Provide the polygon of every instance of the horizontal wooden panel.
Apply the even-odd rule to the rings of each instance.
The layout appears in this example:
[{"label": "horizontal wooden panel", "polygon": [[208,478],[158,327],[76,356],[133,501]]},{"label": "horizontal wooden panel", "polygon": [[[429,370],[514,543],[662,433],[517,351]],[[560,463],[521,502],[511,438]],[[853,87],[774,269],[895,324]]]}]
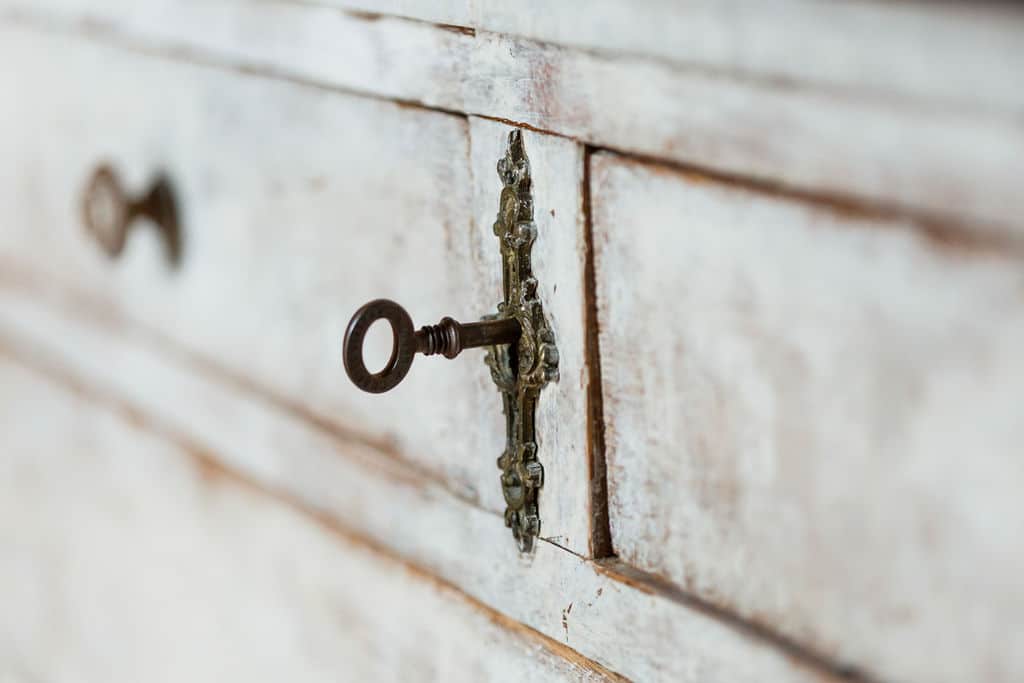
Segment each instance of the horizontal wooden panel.
[{"label": "horizontal wooden panel", "polygon": [[49,279],[21,273],[16,281],[6,277],[0,291],[0,342],[19,358],[91,389],[94,401],[126,405],[153,429],[174,439],[195,441],[194,449],[210,452],[260,486],[296,500],[315,514],[352,528],[465,591],[469,595],[631,679],[713,683],[759,683],[766,680],[797,683],[839,683],[829,668],[753,635],[748,628],[721,619],[674,596],[631,581],[616,572],[615,565],[585,560],[549,542],[540,542],[534,556],[522,558],[508,538],[501,515],[474,507],[433,481],[410,473],[406,466],[361,443],[348,441],[249,389],[211,377],[208,368],[105,310],[101,301],[74,296]]},{"label": "horizontal wooden panel", "polygon": [[1020,260],[991,251],[971,251],[925,238],[904,224],[857,218],[622,160],[611,154],[592,158],[592,197],[612,538],[621,559],[885,681],[1015,681],[1024,676],[1024,596],[1018,587],[1024,567],[1022,486],[1024,431],[1024,269]]},{"label": "horizontal wooden panel", "polygon": [[[95,45],[11,33],[0,47],[5,58],[33,66],[0,74],[1,87],[21,95],[0,113],[0,135],[7,151],[0,162],[0,176],[13,193],[7,203],[8,228],[0,233],[0,254],[46,267],[52,276],[105,299],[113,307],[329,423],[401,455],[425,474],[446,481],[459,495],[489,510],[504,510],[496,460],[506,443],[501,401],[479,350],[469,350],[453,361],[419,356],[403,384],[385,395],[362,394],[346,378],[341,362],[341,340],[349,317],[366,301],[384,296],[405,305],[417,325],[436,323],[444,314],[469,322],[495,311],[501,294],[499,246],[492,230],[502,186],[495,169],[510,127],[487,123],[471,143],[466,119],[188,64],[174,64]],[[589,539],[584,421],[574,410],[582,372],[581,149],[569,140],[527,132],[525,142],[537,181],[538,277],[552,318],[566,381],[545,388],[539,422],[540,458],[549,471],[541,497],[542,533],[585,555]],[[77,203],[89,174],[103,159],[115,162],[133,191],[141,191],[148,176],[162,170],[175,183],[186,242],[180,269],[167,268],[155,232],[140,224],[117,263],[106,259],[81,226]]]},{"label": "horizontal wooden panel", "polygon": [[321,0],[321,4],[511,34],[575,47],[672,61],[684,68],[705,68],[729,76],[751,77],[853,90],[863,96],[913,96],[960,103],[970,108],[1024,113],[1024,89],[1016,87],[1024,67],[1024,51],[1020,39],[1024,16],[1016,7],[986,3],[879,3],[868,0],[823,3],[810,0],[788,0],[759,3],[712,0],[574,0],[555,3],[527,0],[512,4],[499,0]]},{"label": "horizontal wooden panel", "polygon": [[6,20],[50,31],[116,42],[131,49],[162,52],[178,58],[221,61],[381,97],[409,100],[429,106],[515,121],[598,145],[662,158],[796,189],[877,202],[920,211],[932,217],[980,223],[962,229],[1023,235],[1024,202],[1017,180],[1024,175],[1024,133],[1016,113],[969,113],[941,106],[922,106],[885,98],[857,98],[812,88],[800,88],[632,58],[618,58],[483,32],[471,34],[402,19],[357,17],[332,8],[302,3],[197,2],[112,0],[101,5],[83,0],[7,1]]},{"label": "horizontal wooden panel", "polygon": [[200,457],[161,440],[83,394],[76,396],[3,358],[0,363],[0,428],[5,438],[0,463],[0,598],[4,606],[0,627],[0,674],[5,680],[202,681],[244,680],[501,681],[621,680],[570,650],[482,607],[452,589],[228,477]]}]

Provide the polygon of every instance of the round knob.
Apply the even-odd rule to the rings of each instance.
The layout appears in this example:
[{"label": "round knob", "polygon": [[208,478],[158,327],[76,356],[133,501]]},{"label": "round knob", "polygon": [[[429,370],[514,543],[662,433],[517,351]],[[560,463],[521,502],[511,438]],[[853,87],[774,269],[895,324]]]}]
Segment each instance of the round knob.
[{"label": "round knob", "polygon": [[112,258],[119,256],[124,249],[129,231],[136,218],[144,217],[150,220],[160,232],[166,247],[169,261],[178,263],[181,251],[181,237],[173,194],[168,181],[162,177],[158,178],[141,198],[132,198],[128,196],[114,171],[109,165],[103,164],[94,171],[86,185],[82,200],[82,216],[85,227],[94,237],[105,252]]},{"label": "round knob", "polygon": [[123,249],[126,239],[131,210],[129,200],[125,195],[112,169],[107,166],[101,166],[93,174],[87,185],[83,198],[83,217],[86,228],[97,240],[102,248],[112,257],[117,256]]}]

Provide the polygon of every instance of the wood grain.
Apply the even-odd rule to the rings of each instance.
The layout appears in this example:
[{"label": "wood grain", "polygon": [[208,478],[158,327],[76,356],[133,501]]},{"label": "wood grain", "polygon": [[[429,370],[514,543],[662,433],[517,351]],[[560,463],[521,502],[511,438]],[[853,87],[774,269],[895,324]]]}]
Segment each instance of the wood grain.
[{"label": "wood grain", "polygon": [[830,3],[801,0],[775,0],[769,3],[653,0],[565,0],[555,3],[527,0],[512,4],[498,0],[317,0],[317,4],[368,12],[397,15],[438,23],[518,36],[607,54],[665,60],[683,69],[702,69],[730,77],[742,77],[805,87],[809,85],[864,96],[913,98],[952,103],[970,110],[987,109],[1024,113],[1024,89],[1014,87],[1024,69],[1024,53],[1019,40],[1024,24],[1024,15],[1015,7],[993,3],[879,3],[866,0]]},{"label": "wood grain", "polygon": [[216,455],[222,463],[278,497],[292,499],[308,511],[354,530],[507,616],[571,648],[608,669],[634,680],[667,680],[694,683],[780,681],[786,683],[836,683],[843,679],[818,661],[781,650],[741,626],[636,583],[550,543],[541,541],[534,556],[523,559],[508,540],[501,516],[469,504],[438,483],[415,475],[404,465],[359,442],[347,441],[303,418],[284,412],[263,396],[216,379],[169,348],[159,346],[134,324],[94,312],[101,301],[87,302],[48,279],[26,280],[20,285],[7,281],[0,289],[0,344],[26,363],[48,368],[95,393],[93,400],[127,406],[153,430]]},{"label": "wood grain", "polygon": [[[10,220],[0,235],[0,251],[18,260],[47,264],[52,276],[105,300],[110,308],[129,314],[239,375],[302,406],[309,413],[394,451],[486,509],[503,509],[495,460],[505,442],[499,400],[479,351],[466,352],[456,361],[420,357],[403,385],[381,397],[361,393],[350,384],[341,365],[341,340],[349,316],[366,301],[387,296],[405,305],[418,324],[434,323],[446,313],[468,321],[493,308],[499,289],[481,310],[473,299],[479,265],[456,250],[473,229],[467,126],[462,119],[191,66],[130,57],[113,50],[83,44],[61,47],[14,36],[3,42],[4,55],[34,63],[32,70],[6,71],[3,88],[24,94],[2,112],[5,154],[0,173],[12,193],[5,205]],[[169,174],[178,195],[185,233],[185,252],[181,269],[167,268],[155,232],[139,225],[119,262],[109,263],[80,225],[78,201],[89,172],[102,160],[112,160],[135,191],[157,170]]]},{"label": "wood grain", "polygon": [[[402,19],[357,16],[328,7],[296,3],[200,2],[112,0],[101,5],[83,0],[6,0],[2,6],[7,21],[64,36],[84,36],[135,50],[201,61],[211,61],[381,97],[414,102],[424,106],[514,121],[596,145],[656,157],[794,191],[821,193],[841,201],[865,201],[900,211],[914,211],[929,220],[949,221],[966,234],[1022,236],[1024,203],[1017,179],[1024,176],[1024,134],[1017,110],[967,112],[940,104],[906,103],[899,98],[846,96],[824,89],[793,87],[768,80],[749,79],[641,59],[610,56],[479,31],[474,34]],[[982,29],[980,39],[991,37],[988,55],[1007,48],[1022,60],[1019,41],[990,36]],[[1012,69],[992,72],[1000,90],[1019,91]],[[871,53],[863,37],[874,24],[867,21],[850,52]],[[853,67],[872,74],[869,63]],[[916,63],[930,63],[933,51]]]},{"label": "wood grain", "polygon": [[151,434],[134,419],[127,421],[86,394],[69,394],[65,386],[12,364],[0,358],[0,430],[4,435],[4,455],[0,463],[0,595],[5,607],[0,622],[0,675],[4,680],[203,681],[241,680],[504,681],[614,681],[623,679],[579,657],[565,646],[525,629],[436,581],[346,536],[327,532],[313,517],[203,466],[201,459]]},{"label": "wood grain", "polygon": [[687,592],[806,644],[825,655],[887,681],[1015,681],[1024,676],[1024,604],[1018,583],[1024,567],[1020,536],[1024,529],[1021,404],[1024,386],[1024,272],[1020,258],[991,251],[966,251],[915,233],[904,224],[863,218],[759,194],[601,154],[592,157],[592,195],[612,536],[620,559],[672,581]]}]

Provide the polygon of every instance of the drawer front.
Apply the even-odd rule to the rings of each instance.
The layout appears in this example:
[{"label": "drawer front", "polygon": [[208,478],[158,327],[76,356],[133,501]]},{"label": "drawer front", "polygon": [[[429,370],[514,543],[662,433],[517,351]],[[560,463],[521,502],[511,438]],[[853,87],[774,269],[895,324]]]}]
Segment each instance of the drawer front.
[{"label": "drawer front", "polygon": [[[597,155],[591,168],[612,542],[621,559],[845,662],[866,662],[900,680],[975,680],[1015,680],[1024,674],[1024,597],[1015,588],[1024,569],[1024,548],[1010,540],[1024,531],[1021,398],[1024,378],[1024,272],[1018,255],[930,239],[906,223],[862,217],[621,160],[613,155]],[[634,330],[645,330],[644,344],[637,344]]]},{"label": "drawer front", "polygon": [[[501,186],[494,164],[503,153],[508,125],[413,109],[210,68],[140,57],[83,42],[21,38],[13,33],[3,48],[6,58],[33,63],[32,69],[4,74],[4,87],[22,94],[0,117],[14,148],[4,161],[3,181],[15,189],[10,228],[0,235],[0,256],[92,298],[233,381],[250,384],[288,410],[306,415],[344,438],[373,446],[481,508],[500,513],[505,509],[495,461],[505,447],[501,400],[484,364],[482,350],[468,350],[454,362],[420,357],[405,382],[389,395],[373,396],[354,390],[341,367],[341,344],[348,318],[362,303],[380,296],[401,302],[421,325],[450,315],[467,322],[494,311],[501,298],[500,251],[492,230]],[[535,198],[539,235],[534,266],[558,345],[563,382],[546,388],[537,419],[546,482],[540,501],[543,536],[582,554],[589,553],[589,484],[583,404],[576,398],[588,380],[583,361],[582,224],[579,207],[582,150],[568,140],[527,133],[526,145],[538,183]],[[136,192],[158,171],[169,176],[177,196],[184,236],[180,268],[168,268],[155,230],[135,229],[117,263],[108,261],[83,229],[77,206],[88,176],[100,161],[112,161]]]}]

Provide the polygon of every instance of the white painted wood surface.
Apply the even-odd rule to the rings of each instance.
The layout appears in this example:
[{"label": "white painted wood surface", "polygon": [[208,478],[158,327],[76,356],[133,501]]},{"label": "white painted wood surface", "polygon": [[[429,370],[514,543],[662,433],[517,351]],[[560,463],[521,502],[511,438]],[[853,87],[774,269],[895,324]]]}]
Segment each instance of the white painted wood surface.
[{"label": "white painted wood surface", "polygon": [[788,683],[839,683],[828,669],[789,653],[739,627],[671,595],[628,581],[607,565],[586,560],[543,541],[532,558],[523,559],[508,540],[501,515],[472,506],[435,481],[416,476],[407,465],[357,441],[348,441],[280,407],[249,387],[230,384],[210,375],[207,367],[112,313],[102,301],[69,293],[47,275],[22,271],[5,263],[0,291],[0,344],[18,358],[68,376],[97,392],[94,400],[131,404],[153,429],[214,455],[261,486],[375,540],[428,572],[454,584],[474,598],[632,680],[695,683],[760,683],[767,680]]},{"label": "white painted wood surface", "polygon": [[[341,341],[348,319],[362,303],[383,296],[405,305],[417,325],[436,323],[444,314],[469,322],[494,311],[501,296],[499,248],[492,231],[501,185],[495,169],[510,126],[475,121],[471,134],[464,119],[186,64],[176,64],[93,45],[10,34],[0,47],[5,60],[31,62],[34,68],[0,74],[0,89],[22,94],[0,113],[0,134],[8,151],[0,161],[0,178],[11,193],[5,204],[8,227],[0,233],[0,254],[46,266],[53,277],[99,296],[116,308],[319,419],[395,452],[469,501],[495,512],[504,508],[496,462],[505,441],[501,402],[479,350],[466,351],[456,360],[418,357],[403,384],[385,395],[363,394],[350,383],[341,365]],[[589,551],[588,472],[580,387],[584,383],[582,313],[581,148],[568,140],[527,132],[526,143],[538,184],[535,200],[539,238],[537,266],[560,352],[563,381],[545,388],[538,421],[540,456],[548,474],[541,496],[542,534],[583,555]],[[102,159],[113,160],[135,192],[145,187],[146,175],[163,169],[176,185],[185,233],[185,253],[180,270],[166,268],[155,232],[138,225],[119,261],[109,263],[82,227],[77,205],[87,177]]]},{"label": "white painted wood surface", "polygon": [[931,240],[906,224],[859,218],[622,160],[610,154],[592,158],[592,194],[612,537],[618,556],[705,599],[887,681],[1018,681],[1024,678],[1023,506],[1024,266],[1021,256]]},{"label": "white painted wood surface", "polygon": [[0,466],[0,680],[6,681],[303,681],[598,681],[618,679],[557,643],[516,625],[459,592],[296,509],[230,477],[198,455],[154,437],[140,417],[112,411],[87,393],[69,394],[66,384],[14,365],[6,355],[0,361],[0,426],[4,451]]},{"label": "white painted wood surface", "polygon": [[[877,202],[965,223],[958,230],[1023,235],[1024,199],[1017,180],[1024,175],[1024,134],[1017,110],[975,112],[884,97],[851,97],[825,89],[795,87],[766,80],[726,77],[714,70],[688,69],[656,61],[608,56],[484,32],[471,34],[404,19],[358,17],[332,8],[303,3],[157,0],[145,3],[113,0],[99,4],[85,0],[4,0],[0,7],[6,21],[65,36],[82,35],[144,52],[160,52],[174,58],[225,62],[373,95],[523,123],[601,146],[648,155],[791,188]],[[1008,92],[1017,85],[1011,77],[994,76]],[[1016,63],[1024,47],[1010,40]]]},{"label": "white painted wood surface", "polygon": [[[880,681],[1014,681],[1024,677],[1021,469],[1024,316],[1022,153],[1019,12],[857,2],[809,5],[795,0],[734,9],[701,2],[663,7],[616,28],[623,6],[604,0],[574,24],[572,2],[529,20],[490,3],[351,0],[361,7],[475,26],[475,32],[392,17],[369,17],[307,2],[0,0],[0,59],[0,88],[11,95],[0,109],[0,338],[19,359],[81,383],[90,400],[137,406],[150,430],[224,460],[238,478],[379,543],[420,569],[386,582],[388,594],[414,593],[428,571],[500,612],[494,636],[511,655],[540,646],[539,675],[603,676],[584,661],[508,621],[516,620],[633,679],[683,681],[838,681],[834,661]],[[420,358],[403,386],[386,396],[359,395],[342,376],[339,355],[343,326],[357,305],[382,294],[404,303],[419,324],[450,314],[466,321],[492,309],[498,297],[497,254],[490,231],[499,185],[493,169],[511,120],[558,134],[526,133],[537,185],[538,269],[561,352],[562,381],[547,390],[539,420],[548,478],[541,500],[545,538],[535,558],[522,560],[503,526],[495,459],[503,439],[498,397],[476,351],[453,362]],[[774,197],[597,153],[592,194],[614,545],[621,559],[658,578],[638,579],[613,561],[591,562],[586,419],[583,143],[634,152],[775,189]],[[187,250],[181,270],[166,269],[154,234],[138,229],[121,261],[108,264],[80,229],[76,202],[89,171],[104,158],[113,160],[135,190],[156,170],[170,172],[182,201]],[[482,618],[444,589],[415,609],[445,613],[464,633]],[[279,505],[256,495],[232,504],[277,519]],[[350,570],[368,579],[399,574],[363,557]],[[761,627],[752,629],[689,600],[688,594]],[[378,615],[365,615],[367,632],[392,633]],[[823,194],[817,209],[783,194]],[[238,561],[226,552],[211,559],[228,572]],[[293,622],[321,624],[299,604]],[[160,521],[140,516],[133,535]]]},{"label": "white painted wood surface", "polygon": [[1024,89],[1016,87],[1024,70],[1024,50],[1020,43],[1024,15],[1018,9],[995,3],[879,3],[866,0],[819,2],[812,0],[773,0],[766,2],[707,0],[563,0],[559,2],[524,0],[514,3],[501,0],[320,0],[324,4],[346,9],[393,15],[523,37],[617,55],[638,56],[670,61],[682,68],[711,70],[726,78],[751,78],[830,88],[865,97],[917,97],[938,103],[955,103],[968,109],[1024,113]]}]

